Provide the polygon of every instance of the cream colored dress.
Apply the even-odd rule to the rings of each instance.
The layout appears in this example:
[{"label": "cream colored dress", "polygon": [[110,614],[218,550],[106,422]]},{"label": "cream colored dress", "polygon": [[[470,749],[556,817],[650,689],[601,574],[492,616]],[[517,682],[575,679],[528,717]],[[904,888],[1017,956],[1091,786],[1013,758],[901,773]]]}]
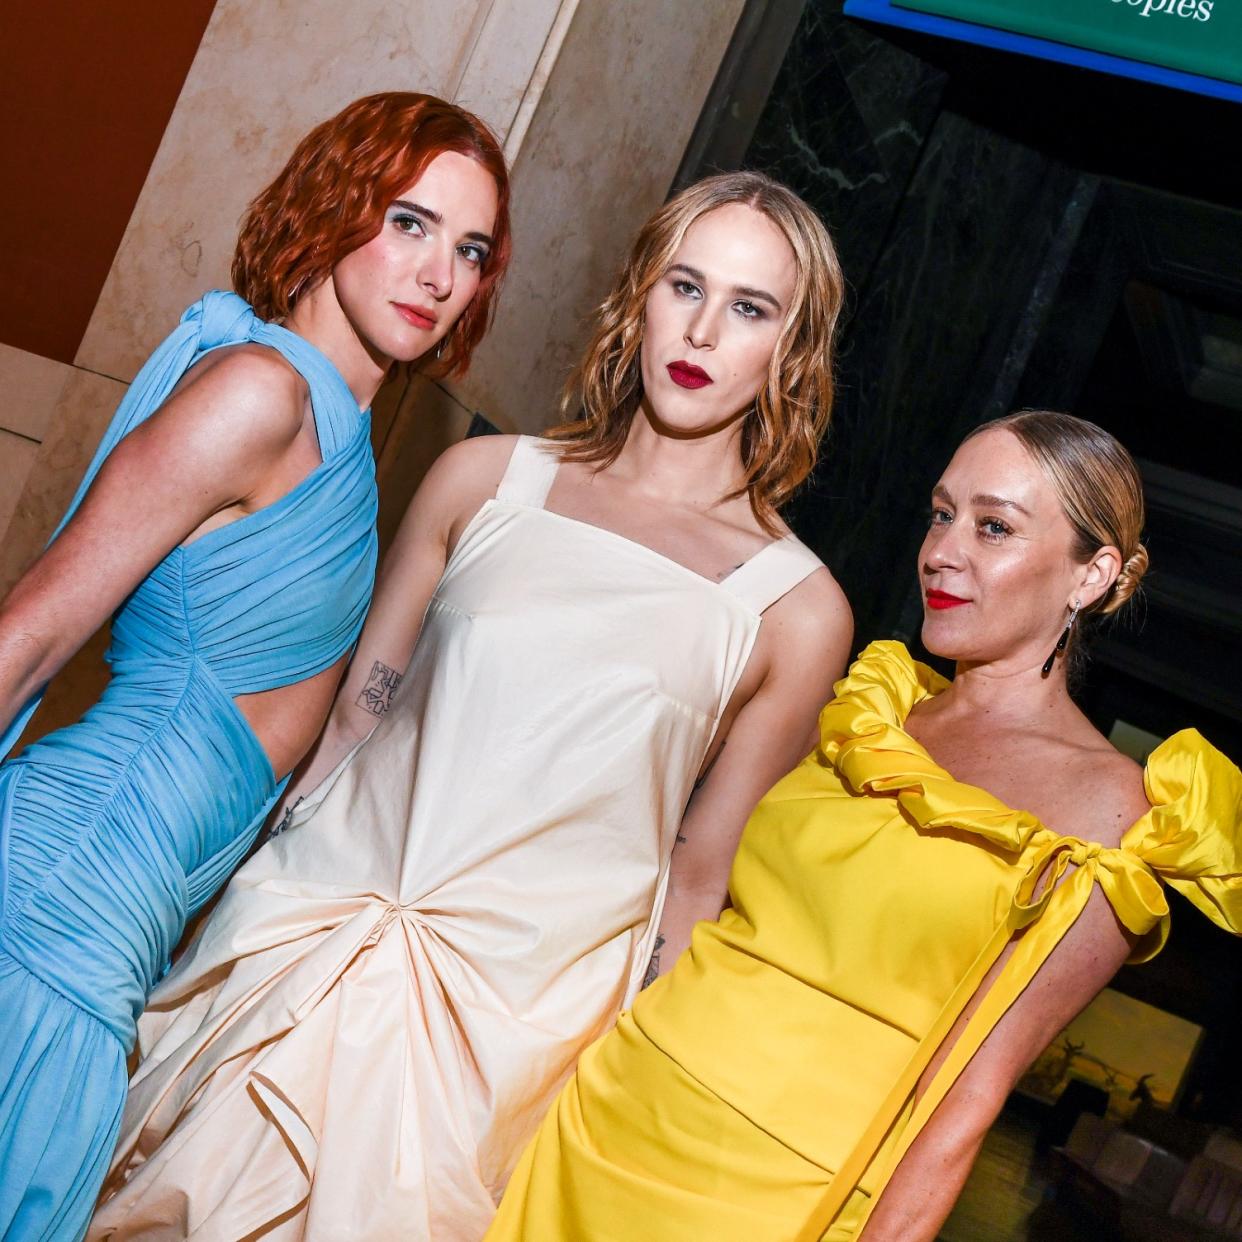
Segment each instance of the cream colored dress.
[{"label": "cream colored dress", "polygon": [[717,584],[633,541],[543,508],[558,463],[538,439],[520,438],[499,491],[467,526],[439,582],[401,688],[374,736],[320,788],[296,826],[261,849],[236,876],[193,947],[157,990],[139,1027],[142,1054],[93,1238],[387,1240],[477,1242],[515,1162],[579,1054],[635,995],[651,952],[676,831],[714,732],[752,650],[763,610],[820,565],[792,536],[773,543]]}]

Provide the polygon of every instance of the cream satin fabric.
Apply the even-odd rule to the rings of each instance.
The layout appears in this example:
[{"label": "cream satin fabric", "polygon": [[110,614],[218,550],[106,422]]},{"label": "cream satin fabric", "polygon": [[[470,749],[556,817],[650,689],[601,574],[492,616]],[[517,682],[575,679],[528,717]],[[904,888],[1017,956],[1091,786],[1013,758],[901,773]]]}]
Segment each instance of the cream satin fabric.
[{"label": "cream satin fabric", "polygon": [[713,583],[634,542],[541,508],[557,467],[536,440],[522,439],[500,490],[467,528],[438,586],[411,663],[391,709],[370,740],[320,788],[293,828],[264,847],[237,875],[194,946],[157,991],[139,1029],[144,1058],[134,1080],[107,1194],[89,1237],[236,1241],[258,1230],[264,1239],[475,1241],[482,1235],[517,1156],[582,1048],[606,1029],[635,993],[651,951],[673,841],[696,774],[755,640],[762,610],[820,563],[792,537],[771,545],[723,583]]}]

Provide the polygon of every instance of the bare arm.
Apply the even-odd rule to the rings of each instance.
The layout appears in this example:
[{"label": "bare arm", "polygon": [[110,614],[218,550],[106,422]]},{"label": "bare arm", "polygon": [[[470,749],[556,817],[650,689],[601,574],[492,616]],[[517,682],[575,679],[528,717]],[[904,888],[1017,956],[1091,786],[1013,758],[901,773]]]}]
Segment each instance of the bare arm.
[{"label": "bare arm", "polygon": [[816,717],[845,668],[852,639],[852,618],[843,594],[825,570],[820,570],[766,612],[761,633],[769,657],[767,671],[755,692],[737,712],[711,766],[691,797],[671,859],[667,898],[646,983],[663,973],[689,944],[694,924],[717,918],[726,904],[730,869],[744,825],[761,797],[805,755],[813,744]]},{"label": "bare arm", "polygon": [[384,558],[366,623],[321,735],[296,772],[272,818],[276,822],[332,772],[350,750],[369,735],[387,711],[414,649],[426,610],[458,538],[473,514],[497,489],[515,442],[515,437],[482,437],[452,446],[433,464],[417,491]]},{"label": "bare arm", "polygon": [[160,409],[119,443],[102,467],[77,512],[52,545],[32,564],[0,606],[0,728],[6,727],[27,700],[53,676],[164,557],[214,515],[252,500],[295,442],[304,420],[304,392],[299,377],[282,359],[256,347],[242,347],[196,374]]},{"label": "bare arm", "polygon": [[[1063,1028],[1105,987],[1130,953],[1133,943],[1097,885],[1083,911],[1029,985],[989,1035],[904,1156],[861,1235],[861,1242],[933,1242],[959,1195],[990,1126],[1021,1076]],[[1012,951],[1010,947],[993,968],[923,1078],[919,1093],[925,1089]],[[1146,810],[1146,802],[1134,799],[1130,822]]]}]

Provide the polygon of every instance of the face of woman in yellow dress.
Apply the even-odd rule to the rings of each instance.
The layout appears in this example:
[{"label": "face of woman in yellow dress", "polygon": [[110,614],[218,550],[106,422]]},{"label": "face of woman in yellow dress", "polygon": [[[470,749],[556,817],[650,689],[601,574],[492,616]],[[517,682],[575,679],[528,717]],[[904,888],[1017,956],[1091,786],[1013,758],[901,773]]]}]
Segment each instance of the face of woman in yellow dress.
[{"label": "face of woman in yellow dress", "polygon": [[763,213],[743,204],[730,204],[703,214],[687,230],[668,268],[647,297],[640,362],[643,388],[651,416],[669,433],[692,436],[720,430],[749,408],[762,388],[796,286],[797,272],[794,252],[780,230]]},{"label": "face of woman in yellow dress", "polygon": [[1109,549],[1103,549],[1084,565],[1073,556],[1074,532],[1051,480],[1012,433],[1000,428],[974,435],[959,448],[933,491],[929,529],[920,553],[919,570],[924,602],[923,641],[929,651],[961,663],[994,665],[1000,673],[1041,667],[1063,630],[1075,601],[1088,608],[1111,584]]}]

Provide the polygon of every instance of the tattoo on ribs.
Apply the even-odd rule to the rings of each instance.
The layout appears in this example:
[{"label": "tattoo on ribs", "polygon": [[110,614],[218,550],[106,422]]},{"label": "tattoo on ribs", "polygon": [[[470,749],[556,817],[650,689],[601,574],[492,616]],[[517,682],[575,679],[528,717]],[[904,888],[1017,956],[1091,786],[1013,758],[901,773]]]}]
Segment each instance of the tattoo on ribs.
[{"label": "tattoo on ribs", "polygon": [[661,934],[657,934],[653,952],[642,983],[641,987],[646,988],[659,977],[661,952],[665,942],[665,937]]},{"label": "tattoo on ribs", "polygon": [[382,717],[387,711],[391,704],[392,697],[402,679],[401,674],[379,661],[375,661],[368,679],[356,701],[357,705],[378,717]]}]

